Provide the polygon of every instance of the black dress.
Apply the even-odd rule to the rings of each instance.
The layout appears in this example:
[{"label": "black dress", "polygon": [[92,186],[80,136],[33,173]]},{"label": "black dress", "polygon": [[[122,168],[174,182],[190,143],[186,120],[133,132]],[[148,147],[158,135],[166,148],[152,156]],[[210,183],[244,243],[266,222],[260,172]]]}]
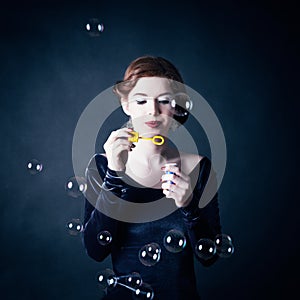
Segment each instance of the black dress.
[{"label": "black dress", "polygon": [[[88,255],[97,261],[102,262],[110,253],[114,272],[117,276],[126,275],[132,272],[138,272],[144,281],[152,287],[155,300],[186,300],[201,299],[198,295],[194,267],[194,258],[198,259],[204,266],[209,266],[217,260],[217,254],[208,260],[202,260],[194,253],[197,241],[201,238],[207,238],[212,239],[221,232],[217,193],[205,207],[200,209],[198,203],[210,173],[211,163],[207,156],[201,159],[196,183],[193,193],[193,198],[188,207],[178,209],[163,218],[154,221],[139,223],[132,223],[116,220],[104,214],[96,208],[99,203],[106,201],[113,194],[127,201],[135,201],[150,202],[165,196],[160,189],[144,188],[128,184],[128,180],[124,180],[115,172],[107,168],[107,158],[97,153],[91,160],[86,171],[88,185],[85,203],[85,209],[83,237],[83,243]],[[176,229],[183,233],[186,238],[186,245],[182,251],[175,253],[168,251],[163,244],[163,240],[167,232],[172,229]],[[139,259],[139,251],[145,244],[156,243],[161,247],[160,260],[154,266],[145,266]],[[132,291],[118,285],[108,289],[107,294],[103,299],[132,299]],[[112,242],[105,246],[99,244],[97,240],[98,233],[105,230],[111,233]],[[91,199],[97,199],[96,203],[91,204]]]}]

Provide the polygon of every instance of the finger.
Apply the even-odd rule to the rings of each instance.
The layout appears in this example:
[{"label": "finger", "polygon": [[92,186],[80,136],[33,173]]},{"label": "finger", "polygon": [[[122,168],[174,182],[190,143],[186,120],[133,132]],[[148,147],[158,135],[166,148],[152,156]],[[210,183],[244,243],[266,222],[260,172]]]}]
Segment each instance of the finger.
[{"label": "finger", "polygon": [[169,190],[173,192],[174,192],[175,188],[175,185],[171,183],[167,182],[163,182],[161,186],[163,190]]},{"label": "finger", "polygon": [[118,146],[119,145],[127,145],[131,146],[132,144],[133,143],[127,140],[129,139],[122,139],[120,138],[116,140],[115,139],[114,143],[111,144],[111,147],[114,148]]},{"label": "finger", "polygon": [[189,175],[187,175],[181,171],[178,173],[175,174],[182,179],[184,181],[190,181],[190,179]]},{"label": "finger", "polygon": [[167,195],[166,196],[166,198],[173,198],[174,197],[174,193],[169,190],[165,189],[163,190],[163,194]]},{"label": "finger", "polygon": [[174,174],[186,181],[189,180],[189,176],[184,173],[176,166],[169,166],[162,170],[166,173]]},{"label": "finger", "polygon": [[172,182],[178,186],[183,188],[187,188],[189,186],[190,182],[190,177],[185,175],[182,175],[185,177],[181,177],[176,174],[164,174],[163,176],[162,174],[161,181],[164,182],[168,182],[168,181]]},{"label": "finger", "polygon": [[164,174],[163,176],[162,174],[161,181],[164,182],[170,181],[176,184],[178,183],[179,177],[175,174]]},{"label": "finger", "polygon": [[174,199],[175,203],[175,204],[178,208],[183,207],[187,205],[185,200],[184,202],[183,200],[180,196],[180,195],[177,194],[176,191],[172,192],[174,191],[167,190],[163,190],[164,195],[165,193],[166,198],[169,198]]},{"label": "finger", "polygon": [[177,191],[180,192],[184,193],[190,189],[190,180],[186,181],[181,178],[182,177],[174,176],[174,174],[167,174],[162,176],[162,181],[161,179],[163,189],[170,189],[174,191],[175,187]]},{"label": "finger", "polygon": [[161,170],[163,170],[165,172],[170,172],[177,173],[175,172],[179,173],[180,171],[178,167],[178,166],[169,165],[165,165],[163,166],[162,166]]},{"label": "finger", "polygon": [[119,144],[121,145],[118,145],[112,149],[112,153],[115,157],[119,156],[121,152],[126,151],[130,151],[130,149],[131,149],[129,145]]},{"label": "finger", "polygon": [[112,142],[118,139],[127,139],[133,136],[128,132],[132,131],[132,129],[126,128],[121,128],[121,129],[114,131],[112,131],[108,139],[108,142]]}]

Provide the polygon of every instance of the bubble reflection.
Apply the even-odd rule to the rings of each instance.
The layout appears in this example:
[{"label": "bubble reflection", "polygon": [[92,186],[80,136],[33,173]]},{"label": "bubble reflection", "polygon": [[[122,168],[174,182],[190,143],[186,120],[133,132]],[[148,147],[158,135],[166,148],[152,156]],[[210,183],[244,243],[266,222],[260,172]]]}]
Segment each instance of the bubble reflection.
[{"label": "bubble reflection", "polygon": [[137,272],[134,272],[130,274],[126,277],[125,281],[126,285],[135,289],[141,286],[143,282],[142,279],[141,275]]},{"label": "bubble reflection", "polygon": [[101,231],[97,236],[97,240],[100,245],[105,246],[111,243],[112,239],[112,234],[111,236],[110,232],[106,231]]},{"label": "bubble reflection", "polygon": [[152,300],[154,297],[154,292],[152,288],[149,284],[145,283],[142,284],[142,285],[133,292],[133,299],[136,300]]},{"label": "bubble reflection", "polygon": [[163,243],[165,247],[169,252],[176,253],[180,252],[185,248],[186,244],[186,239],[184,235],[181,231],[174,229],[172,229],[166,234],[163,240]]},{"label": "bubble reflection", "polygon": [[218,234],[215,238],[215,242],[217,254],[221,257],[225,258],[229,257],[233,254],[234,250],[234,248],[231,237],[229,235],[225,234]]},{"label": "bubble reflection", "polygon": [[65,189],[67,193],[68,196],[75,198],[77,198],[86,192],[87,186],[86,179],[83,177],[78,177],[74,176],[76,177],[70,177],[67,181],[65,185]]},{"label": "bubble reflection", "polygon": [[66,224],[66,228],[69,234],[73,236],[76,236],[82,232],[83,226],[80,220],[81,219],[76,219],[74,218]]},{"label": "bubble reflection", "polygon": [[160,258],[161,250],[160,246],[156,243],[149,243],[142,247],[139,252],[139,259],[142,264],[146,266],[153,266],[157,263],[159,262]]},{"label": "bubble reflection", "polygon": [[216,252],[216,247],[214,241],[210,239],[206,238],[203,238],[199,240],[196,245],[195,252],[196,254],[200,259],[207,260],[212,258]]},{"label": "bubble reflection", "polygon": [[99,271],[96,276],[99,288],[103,289],[103,290],[107,288],[108,287],[115,287],[117,283],[117,279],[113,270],[106,268],[106,269]]},{"label": "bubble reflection", "polygon": [[37,159],[31,159],[31,160],[27,162],[27,170],[28,170],[30,174],[34,175],[41,172],[43,168],[42,162],[41,164]]},{"label": "bubble reflection", "polygon": [[100,35],[104,30],[104,25],[98,20],[100,19],[95,18],[91,18],[86,24],[85,28],[88,33],[91,37],[96,37]]}]

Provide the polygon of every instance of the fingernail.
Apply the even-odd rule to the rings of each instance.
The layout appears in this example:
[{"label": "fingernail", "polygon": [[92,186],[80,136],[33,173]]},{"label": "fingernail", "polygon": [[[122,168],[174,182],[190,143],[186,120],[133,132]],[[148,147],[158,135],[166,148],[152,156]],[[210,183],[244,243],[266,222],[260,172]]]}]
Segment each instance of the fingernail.
[{"label": "fingernail", "polygon": [[161,170],[164,170],[165,168],[165,166],[161,167]]}]

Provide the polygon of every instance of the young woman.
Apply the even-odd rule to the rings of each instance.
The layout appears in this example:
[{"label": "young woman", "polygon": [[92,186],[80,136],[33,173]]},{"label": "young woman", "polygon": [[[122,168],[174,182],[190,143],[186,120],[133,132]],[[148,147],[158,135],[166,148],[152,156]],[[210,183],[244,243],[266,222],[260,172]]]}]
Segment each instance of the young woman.
[{"label": "young woman", "polygon": [[[87,169],[88,190],[86,195],[93,195],[98,199],[93,206],[86,196],[83,241],[88,255],[101,263],[110,253],[114,274],[120,277],[135,272],[139,273],[143,282],[149,284],[154,292],[154,299],[199,299],[194,269],[194,258],[198,259],[203,265],[208,266],[216,261],[218,255],[213,255],[210,259],[204,260],[195,255],[197,241],[202,238],[212,239],[221,232],[217,191],[210,203],[203,208],[199,208],[199,202],[211,169],[211,161],[205,156],[181,152],[169,143],[168,136],[169,131],[185,123],[188,117],[188,105],[184,106],[185,92],[182,78],[175,66],[164,58],[148,56],[136,58],[128,67],[122,81],[115,85],[114,91],[119,98],[124,112],[130,118],[127,126],[116,130],[111,133],[104,145],[105,153],[97,154],[93,157]],[[118,218],[105,209],[107,203],[120,210],[120,206],[115,205],[114,197],[133,203],[147,204],[160,199],[174,203],[177,209],[163,217],[152,217],[151,221],[139,222],[124,221],[122,217]],[[178,251],[168,251],[163,242],[167,233],[174,228],[186,238],[186,244]],[[141,260],[141,249],[147,244],[156,245],[160,248],[156,252],[160,257],[155,264],[148,265]],[[104,299],[132,299],[132,291],[119,285],[108,289]],[[154,143],[150,140],[140,138],[138,141],[133,141],[134,132],[138,132],[140,137],[149,138],[156,136],[163,138],[163,143]],[[99,232],[108,232],[111,239],[109,243],[99,243]],[[120,217],[122,211],[118,211]]]}]

